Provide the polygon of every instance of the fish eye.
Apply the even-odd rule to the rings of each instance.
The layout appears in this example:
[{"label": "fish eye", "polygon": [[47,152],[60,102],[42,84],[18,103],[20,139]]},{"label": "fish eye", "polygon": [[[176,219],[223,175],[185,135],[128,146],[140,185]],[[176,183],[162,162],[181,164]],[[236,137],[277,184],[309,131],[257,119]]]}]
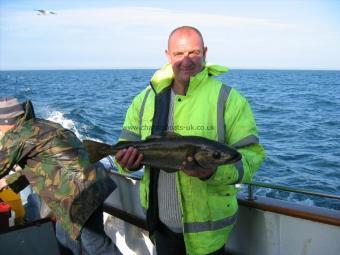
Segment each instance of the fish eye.
[{"label": "fish eye", "polygon": [[212,156],[214,157],[212,158],[219,159],[221,158],[221,154],[218,152],[214,152]]}]

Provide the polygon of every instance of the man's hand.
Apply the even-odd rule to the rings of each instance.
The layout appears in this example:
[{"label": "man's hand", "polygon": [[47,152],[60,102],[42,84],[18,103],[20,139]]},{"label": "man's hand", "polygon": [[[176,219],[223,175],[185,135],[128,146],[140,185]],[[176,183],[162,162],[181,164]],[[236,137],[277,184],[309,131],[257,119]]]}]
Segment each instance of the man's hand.
[{"label": "man's hand", "polygon": [[5,178],[1,178],[3,179],[0,179],[0,191],[4,188],[8,186],[6,182]]},{"label": "man's hand", "polygon": [[121,167],[126,168],[131,171],[135,171],[141,168],[141,162],[143,158],[143,156],[142,154],[138,152],[138,150],[132,147],[127,148],[129,149],[124,149],[119,151],[115,154],[115,158],[117,162]]},{"label": "man's hand", "polygon": [[203,168],[197,164],[193,158],[189,156],[186,161],[183,162],[183,167],[181,170],[188,175],[193,177],[197,177],[203,180],[209,179],[215,172],[217,168],[213,169]]}]

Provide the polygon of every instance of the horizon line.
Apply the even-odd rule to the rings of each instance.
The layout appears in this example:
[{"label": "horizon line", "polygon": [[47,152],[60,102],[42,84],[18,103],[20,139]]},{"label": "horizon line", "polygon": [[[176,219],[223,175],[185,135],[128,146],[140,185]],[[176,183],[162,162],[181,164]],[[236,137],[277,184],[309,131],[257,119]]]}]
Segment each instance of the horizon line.
[{"label": "horizon line", "polygon": [[[87,71],[94,70],[157,70],[161,68],[162,67],[154,67],[156,68],[150,67],[118,67],[106,68],[108,67],[102,68],[97,68],[93,67],[95,68],[60,68],[62,69],[52,68],[40,69],[36,68],[28,69],[0,69],[0,72],[21,71],[84,71],[89,70]],[[274,67],[270,68],[266,67],[237,67],[231,68],[233,67],[228,67],[228,70],[257,70],[288,71],[340,71],[340,67],[339,69],[329,68],[299,68],[279,67]]]}]

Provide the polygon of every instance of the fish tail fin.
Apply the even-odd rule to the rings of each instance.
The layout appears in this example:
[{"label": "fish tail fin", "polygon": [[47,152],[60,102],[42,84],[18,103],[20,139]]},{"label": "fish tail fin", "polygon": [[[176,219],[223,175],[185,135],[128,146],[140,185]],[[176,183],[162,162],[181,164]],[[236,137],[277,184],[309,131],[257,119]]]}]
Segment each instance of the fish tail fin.
[{"label": "fish tail fin", "polygon": [[84,144],[87,150],[88,154],[89,160],[91,164],[96,162],[107,156],[115,154],[116,151],[113,149],[111,145],[95,141],[91,140],[83,140],[83,144]]}]

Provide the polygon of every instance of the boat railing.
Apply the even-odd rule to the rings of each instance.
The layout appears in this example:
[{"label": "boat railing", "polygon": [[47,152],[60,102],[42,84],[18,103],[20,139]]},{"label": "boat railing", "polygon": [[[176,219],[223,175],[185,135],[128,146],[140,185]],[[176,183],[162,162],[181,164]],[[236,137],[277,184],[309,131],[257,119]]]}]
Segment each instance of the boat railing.
[{"label": "boat railing", "polygon": [[[259,188],[268,188],[274,190],[284,191],[302,194],[327,198],[340,200],[340,195],[321,192],[305,189],[299,188],[295,188],[288,186],[279,185],[261,182],[253,181],[250,182],[245,182],[241,184],[243,185],[247,185],[247,198],[250,202],[251,201],[255,199],[254,195],[254,191],[256,187]],[[111,173],[125,176],[138,181],[141,180],[143,173],[142,171],[134,172],[136,173],[126,174],[121,174],[115,170],[114,169]]]},{"label": "boat railing", "polygon": [[316,191],[298,188],[294,188],[292,187],[279,185],[267,183],[253,181],[251,182],[245,182],[244,184],[248,185],[247,190],[247,199],[251,201],[254,200],[254,189],[255,187],[266,188],[277,190],[290,192],[303,194],[308,195],[317,196],[325,198],[337,199],[340,200],[340,195],[334,194],[325,193]]},{"label": "boat railing", "polygon": [[[323,197],[324,198],[328,198],[340,200],[340,195],[336,194],[332,194],[321,192],[306,189],[290,187],[288,186],[279,185],[267,183],[254,181],[250,181],[252,182],[247,182],[241,183],[247,185],[247,198],[250,202],[251,201],[255,199],[254,194],[254,190],[256,187],[263,188],[267,188],[275,190],[284,191],[303,194],[307,195]],[[143,170],[133,173],[124,175],[136,180],[141,180],[143,174]],[[118,173],[113,160],[111,157],[107,157],[107,159],[113,170],[112,172],[116,172]]]},{"label": "boat railing", "polygon": [[[238,195],[238,201],[240,205],[251,208],[283,214],[289,216],[310,220],[333,225],[340,226],[340,215],[339,210],[315,206],[310,206],[302,203],[290,201],[285,201],[285,199],[273,198],[266,196],[258,195],[254,192],[256,188],[267,188],[273,190],[284,191],[294,193],[333,199],[340,200],[340,195],[336,194],[332,194],[299,188],[273,184],[254,181],[240,184],[242,190]],[[111,174],[121,178],[127,178],[137,182],[141,180],[143,176],[143,169],[129,174],[123,174],[118,172],[111,158],[108,157],[109,165],[111,165]],[[109,206],[107,208],[111,214],[116,216],[141,227],[145,229],[146,225],[143,219],[139,225],[135,223],[139,221],[134,215],[128,215],[128,217],[121,217],[126,213],[119,209]],[[243,185],[248,186],[243,190]]]}]

